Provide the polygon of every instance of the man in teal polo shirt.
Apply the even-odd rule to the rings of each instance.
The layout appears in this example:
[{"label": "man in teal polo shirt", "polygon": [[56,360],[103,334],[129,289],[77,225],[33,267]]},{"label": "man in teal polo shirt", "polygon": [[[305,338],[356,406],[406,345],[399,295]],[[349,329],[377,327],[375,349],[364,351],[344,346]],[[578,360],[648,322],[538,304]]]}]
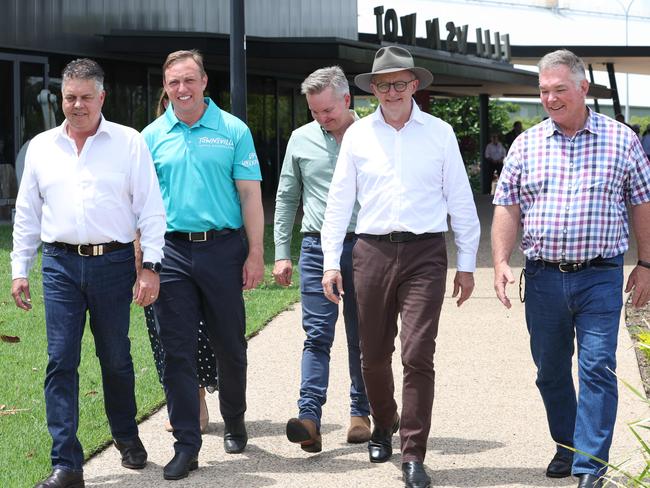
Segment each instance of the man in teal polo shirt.
[{"label": "man in teal polo shirt", "polygon": [[[306,336],[302,355],[300,397],[298,401],[299,416],[288,421],[286,431],[289,440],[300,444],[302,449],[308,452],[319,452],[322,448],[320,429],[322,409],[327,397],[330,354],[339,308],[324,296],[321,281],[323,270],[323,258],[320,235],[328,193],[343,135],[357,117],[354,111],[349,111],[350,101],[349,85],[341,68],[334,66],[316,70],[305,79],[301,87],[314,120],[293,132],[288,144],[277,191],[274,232],[276,251],[273,274],[278,283],[286,286],[291,282],[292,268],[290,247],[293,224],[301,198],[303,202],[303,214],[301,230],[303,235],[299,264],[303,326]],[[352,276],[352,248],[356,240],[353,233],[356,221],[356,211],[350,222],[341,260],[345,287],[341,292],[345,293],[343,309],[348,347],[348,363],[351,382],[350,391],[350,426],[347,433],[347,441],[353,443],[368,442],[370,435],[369,406],[361,370],[355,294]]]},{"label": "man in teal polo shirt", "polygon": [[171,103],[164,115],[145,128],[143,134],[152,154],[168,218],[162,267],[160,272],[161,290],[154,307],[158,321],[164,354],[163,382],[168,404],[168,411],[175,438],[175,456],[164,468],[164,479],[181,479],[198,466],[197,457],[201,444],[198,387],[196,367],[198,324],[202,320],[218,361],[220,409],[225,423],[224,446],[227,453],[242,452],[248,441],[243,417],[246,409],[246,364],[245,315],[242,290],[256,287],[263,278],[263,215],[260,186],[261,174],[250,130],[241,120],[220,109],[208,98],[202,97],[208,80],[198,51],[177,51],[169,55],[163,66],[163,84]]}]

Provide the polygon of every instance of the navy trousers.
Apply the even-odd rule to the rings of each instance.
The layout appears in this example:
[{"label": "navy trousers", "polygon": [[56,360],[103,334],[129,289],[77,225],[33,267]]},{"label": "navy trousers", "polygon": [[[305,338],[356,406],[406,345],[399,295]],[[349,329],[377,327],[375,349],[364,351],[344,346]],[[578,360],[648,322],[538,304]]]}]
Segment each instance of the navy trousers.
[{"label": "navy trousers", "polygon": [[194,455],[201,449],[197,369],[198,325],[202,320],[216,357],[219,373],[219,399],[222,416],[227,419],[243,415],[246,409],[247,343],[245,337],[245,312],[242,291],[242,270],[248,249],[241,232],[235,232],[204,242],[191,242],[166,236],[159,298],[154,305],[160,337],[164,351],[163,384],[167,400],[170,421],[174,428],[175,451]]}]

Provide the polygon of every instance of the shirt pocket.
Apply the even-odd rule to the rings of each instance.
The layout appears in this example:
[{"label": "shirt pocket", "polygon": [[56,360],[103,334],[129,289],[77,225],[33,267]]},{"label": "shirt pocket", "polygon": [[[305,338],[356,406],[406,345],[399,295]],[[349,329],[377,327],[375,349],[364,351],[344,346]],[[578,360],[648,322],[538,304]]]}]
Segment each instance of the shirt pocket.
[{"label": "shirt pocket", "polygon": [[91,179],[85,180],[83,184],[84,190],[84,201],[89,208],[96,208],[108,210],[117,208],[125,203],[125,187],[126,175],[122,173],[112,172],[104,172]]}]

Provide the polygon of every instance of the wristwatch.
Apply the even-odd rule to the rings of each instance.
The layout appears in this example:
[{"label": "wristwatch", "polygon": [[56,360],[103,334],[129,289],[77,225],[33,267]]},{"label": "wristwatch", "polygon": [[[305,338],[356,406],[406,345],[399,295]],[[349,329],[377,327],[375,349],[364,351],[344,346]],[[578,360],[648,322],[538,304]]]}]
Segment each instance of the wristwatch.
[{"label": "wristwatch", "polygon": [[151,262],[143,262],[142,264],[142,268],[150,270],[157,274],[158,274],[162,271],[162,266],[160,262],[153,263]]}]

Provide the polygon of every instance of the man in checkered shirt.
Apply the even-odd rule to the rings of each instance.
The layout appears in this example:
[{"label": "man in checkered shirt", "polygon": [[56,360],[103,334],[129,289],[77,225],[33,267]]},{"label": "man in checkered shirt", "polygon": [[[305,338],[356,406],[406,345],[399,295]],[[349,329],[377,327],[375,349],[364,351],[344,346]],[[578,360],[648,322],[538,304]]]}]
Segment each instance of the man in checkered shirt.
[{"label": "man in checkered shirt", "polygon": [[[559,478],[574,475],[579,477],[579,488],[600,487],[604,466],[592,458],[561,447],[565,445],[607,461],[617,410],[616,355],[618,326],[623,302],[623,254],[628,248],[629,234],[627,208],[628,203],[638,244],[639,263],[630,274],[624,291],[632,293],[632,305],[642,307],[650,296],[650,165],[636,136],[628,127],[589,109],[584,103],[589,87],[582,60],[569,51],[561,50],[545,55],[538,64],[541,102],[550,117],[518,136],[509,150],[494,198],[495,209],[492,227],[492,244],[497,298],[509,309],[511,305],[504,288],[515,281],[508,263],[515,244],[519,223],[523,226],[521,248],[525,256],[525,306],[532,356],[537,368],[537,384],[545,406],[552,439],[558,444],[556,453],[546,471],[548,477]],[[575,337],[577,337],[579,392],[577,397],[571,373]]]}]

